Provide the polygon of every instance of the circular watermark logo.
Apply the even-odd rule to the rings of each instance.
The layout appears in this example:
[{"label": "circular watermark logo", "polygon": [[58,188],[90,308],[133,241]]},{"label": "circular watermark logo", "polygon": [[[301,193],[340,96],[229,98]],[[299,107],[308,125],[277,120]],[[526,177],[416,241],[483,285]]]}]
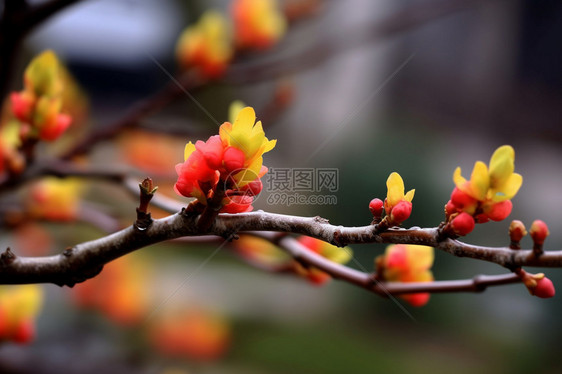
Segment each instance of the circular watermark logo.
[{"label": "circular watermark logo", "polygon": [[263,185],[259,175],[250,169],[241,168],[230,172],[224,182],[225,195],[228,197],[240,196],[239,199],[244,200],[244,197],[252,198],[255,202],[263,188]]}]

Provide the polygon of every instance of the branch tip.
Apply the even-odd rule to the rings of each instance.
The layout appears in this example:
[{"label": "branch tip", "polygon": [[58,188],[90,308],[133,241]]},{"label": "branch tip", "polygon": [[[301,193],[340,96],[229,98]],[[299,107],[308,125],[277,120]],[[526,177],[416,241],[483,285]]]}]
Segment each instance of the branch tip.
[{"label": "branch tip", "polygon": [[0,260],[4,265],[8,265],[13,262],[16,258],[16,255],[11,251],[10,247],[7,247],[5,251],[1,254],[0,255]]},{"label": "branch tip", "polygon": [[146,177],[139,185],[140,193],[139,201],[140,200],[139,206],[136,210],[137,214],[137,218],[133,226],[139,231],[144,231],[151,225],[153,221],[151,215],[148,211],[149,204],[155,193],[158,188],[156,185],[155,187],[152,180],[150,177]]}]

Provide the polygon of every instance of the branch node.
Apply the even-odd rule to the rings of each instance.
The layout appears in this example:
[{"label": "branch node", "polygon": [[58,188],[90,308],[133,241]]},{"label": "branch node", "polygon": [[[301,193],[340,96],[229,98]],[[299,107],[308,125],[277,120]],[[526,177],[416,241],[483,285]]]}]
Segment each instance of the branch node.
[{"label": "branch node", "polygon": [[511,241],[509,247],[510,249],[515,250],[519,250],[521,249],[520,242],[517,242]]},{"label": "branch node", "polygon": [[133,225],[136,230],[142,232],[146,231],[150,226],[152,224],[153,220],[151,217],[151,213],[147,213],[140,211],[138,207],[137,210],[137,219]]},{"label": "branch node", "polygon": [[473,281],[475,292],[483,292],[487,288],[484,277],[481,275],[477,275],[473,277]]},{"label": "branch node", "polygon": [[237,231],[228,231],[230,232],[226,232],[221,235],[223,238],[229,242],[232,242],[233,240],[237,240],[239,239],[239,235],[235,232]]},{"label": "branch node", "polygon": [[341,231],[342,230],[336,229],[333,234],[332,242],[331,244],[335,245],[338,247],[345,247],[347,243],[343,240],[343,235]]},{"label": "branch node", "polygon": [[0,255],[0,261],[1,261],[3,265],[8,265],[12,263],[16,258],[16,255],[11,251],[10,247],[7,247],[5,251],[1,254]]},{"label": "branch node", "polygon": [[72,247],[68,247],[62,252],[63,256],[68,257],[72,256],[73,252],[73,248]]},{"label": "branch node", "polygon": [[450,239],[456,239],[460,237],[454,233],[449,224],[445,222],[441,222],[437,229],[437,235],[436,239],[438,243],[450,238]]},{"label": "branch node", "polygon": [[544,253],[543,246],[542,244],[539,244],[535,242],[533,245],[533,253],[536,258],[538,258]]},{"label": "branch node", "polygon": [[376,235],[388,230],[390,226],[388,221],[387,218],[388,217],[384,217],[380,223],[374,225],[373,228],[373,234]]},{"label": "branch node", "polygon": [[321,223],[324,224],[328,224],[329,222],[329,220],[320,216],[316,216],[313,218],[315,222]]}]

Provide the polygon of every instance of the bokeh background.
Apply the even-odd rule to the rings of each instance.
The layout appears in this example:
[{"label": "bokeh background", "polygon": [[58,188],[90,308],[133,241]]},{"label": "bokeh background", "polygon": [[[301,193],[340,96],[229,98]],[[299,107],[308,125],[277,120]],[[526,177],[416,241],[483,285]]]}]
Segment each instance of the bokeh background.
[{"label": "bokeh background", "polygon": [[[370,223],[369,200],[386,195],[385,180],[395,170],[416,193],[413,214],[405,225],[435,227],[443,218],[443,207],[453,187],[452,172],[459,165],[468,174],[475,160],[487,161],[499,145],[510,144],[516,149],[516,171],[525,177],[510,217],[529,224],[536,218],[544,219],[551,229],[546,249],[562,248],[560,209],[562,117],[562,3],[555,1],[377,0],[323,1],[313,1],[315,12],[291,25],[282,41],[270,51],[243,54],[235,60],[228,78],[191,93],[217,120],[227,120],[229,103],[237,98],[256,108],[258,118],[263,118],[267,137],[278,139],[277,148],[265,156],[265,165],[275,168],[338,168],[337,204],[321,205],[271,204],[266,197],[278,191],[265,190],[254,206],[260,210],[309,216],[318,214],[346,227]],[[78,308],[71,291],[45,284],[45,305],[39,318],[37,340],[28,346],[0,345],[0,371],[19,373],[212,373],[447,373],[492,372],[497,373],[560,372],[561,304],[559,296],[546,300],[531,297],[522,285],[499,286],[480,294],[437,294],[424,308],[415,309],[399,300],[408,314],[395,303],[336,280],[319,289],[296,277],[269,274],[247,266],[225,248],[199,269],[218,244],[169,243],[145,248],[132,255],[142,265],[133,282],[142,285],[137,297],[146,305],[139,323],[123,324],[98,311]],[[211,6],[226,12],[227,1],[84,0],[70,6],[39,26],[26,39],[18,60],[20,72],[32,56],[49,47],[57,51],[90,97],[93,126],[101,126],[122,115],[129,106],[170,82],[164,70],[177,73],[173,50],[179,32]],[[214,359],[172,355],[149,344],[155,321],[174,310],[202,311],[203,336],[224,330],[226,351]],[[142,120],[138,127],[152,134],[157,130],[170,134],[159,146],[180,163],[185,142],[216,134],[216,124],[186,95],[163,110]],[[111,183],[92,182],[86,197],[125,226],[134,219],[136,201]],[[501,274],[505,270],[492,264],[436,253],[434,272],[436,279],[459,279],[481,274]],[[87,224],[47,224],[45,253],[104,235],[102,231]],[[130,137],[156,146],[156,135],[148,137],[132,133],[94,148],[92,162],[108,165],[132,163]],[[509,221],[480,225],[464,240],[478,245],[507,246]],[[352,245],[358,263],[371,271],[374,257],[384,251],[383,245]],[[271,103],[280,88],[290,91],[291,102],[279,108]],[[95,285],[102,296],[111,294],[118,281]],[[562,271],[545,269],[556,286],[562,284]],[[3,247],[17,239],[16,234],[4,230],[1,241]],[[155,179],[172,198],[169,179]],[[267,66],[249,75],[235,75],[254,66]],[[22,81],[13,78],[13,89],[20,89]]]}]

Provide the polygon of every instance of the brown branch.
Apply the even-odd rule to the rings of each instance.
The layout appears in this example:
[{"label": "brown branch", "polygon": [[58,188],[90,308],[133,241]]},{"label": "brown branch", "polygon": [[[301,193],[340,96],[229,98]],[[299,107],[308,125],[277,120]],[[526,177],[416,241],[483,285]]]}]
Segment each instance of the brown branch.
[{"label": "brown branch", "polygon": [[508,247],[489,247],[472,245],[448,238],[441,239],[438,228],[406,229],[393,228],[378,234],[376,225],[357,227],[347,227],[331,225],[327,220],[320,217],[302,217],[261,212],[242,213],[231,215],[224,214],[219,216],[214,226],[211,230],[214,234],[224,236],[231,231],[232,227],[238,227],[238,231],[274,231],[301,234],[311,236],[339,246],[344,246],[350,244],[374,243],[415,244],[430,246],[459,257],[468,257],[495,263],[510,269],[522,266],[553,267],[562,267],[562,251],[546,251],[540,257],[536,257],[531,249],[514,251]]},{"label": "brown branch", "polygon": [[[358,243],[396,243],[429,245],[461,257],[469,257],[492,262],[511,268],[523,266],[562,267],[562,251],[546,252],[538,258],[534,257],[531,250],[522,250],[514,251],[508,248],[496,248],[473,246],[454,240],[448,239],[438,242],[438,228],[409,230],[399,229],[390,229],[383,233],[376,233],[376,226],[350,227],[335,226],[318,217],[300,217],[261,212],[235,214],[220,214],[206,233],[229,239],[241,231],[274,231],[307,235],[340,245]],[[145,230],[141,231],[132,226],[103,238],[79,244],[60,255],[47,257],[32,258],[18,257],[0,261],[0,284],[40,283],[47,282],[62,285],[72,285],[96,275],[106,263],[133,251],[156,243],[185,236],[201,235],[200,229],[196,225],[198,217],[181,213],[157,220]],[[292,253],[295,257],[311,261],[311,265],[326,271],[335,277],[359,285],[364,285],[366,275],[357,271],[331,262],[319,256],[302,251],[298,253]],[[466,283],[453,285],[467,290],[481,287],[479,281],[472,281],[477,286],[470,286]],[[483,278],[488,282],[512,282],[515,278]],[[279,243],[288,243],[290,248],[294,247],[289,238],[280,238]],[[418,287],[434,287],[426,285]]]},{"label": "brown branch", "polygon": [[309,250],[295,239],[291,237],[285,237],[279,240],[278,245],[297,260],[313,266],[328,273],[333,277],[356,285],[383,296],[422,292],[438,293],[453,292],[479,292],[483,291],[488,287],[521,282],[520,276],[512,273],[501,275],[481,275],[477,276],[472,279],[439,281],[429,282],[413,282],[409,283],[395,282],[382,282],[375,280],[374,274],[370,274],[349,268],[333,262]]}]

